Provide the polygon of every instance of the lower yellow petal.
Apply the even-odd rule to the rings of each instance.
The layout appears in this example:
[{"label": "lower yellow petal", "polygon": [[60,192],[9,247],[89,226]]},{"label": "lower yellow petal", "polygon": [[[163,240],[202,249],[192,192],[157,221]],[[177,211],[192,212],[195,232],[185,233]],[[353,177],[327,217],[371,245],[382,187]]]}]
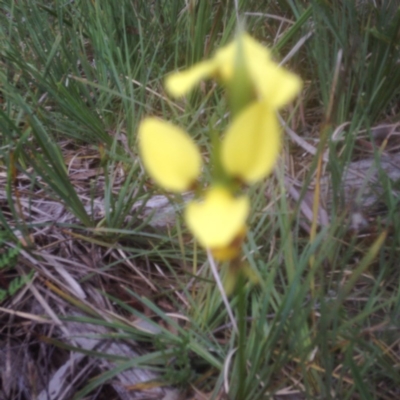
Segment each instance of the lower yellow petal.
[{"label": "lower yellow petal", "polygon": [[265,102],[255,102],[240,113],[229,128],[222,143],[221,154],[221,162],[226,171],[231,175],[247,183],[251,184],[267,176],[272,170],[278,158],[281,147],[281,134],[275,111]]},{"label": "lower yellow petal", "polygon": [[207,61],[201,62],[188,69],[184,71],[170,74],[166,79],[165,84],[166,89],[169,93],[171,95],[175,97],[179,97],[184,95],[188,93],[195,85],[199,83],[202,79],[210,77],[215,73],[217,66],[214,60]]},{"label": "lower yellow petal", "polygon": [[181,129],[167,122],[154,118],[146,118],[141,123],[139,129],[139,149],[143,163],[148,173],[156,183],[165,189],[177,192],[182,192],[189,189],[200,173],[201,169],[201,156],[197,147],[191,138]]},{"label": "lower yellow petal", "polygon": [[213,249],[222,248],[228,246],[245,228],[245,224],[250,208],[249,200],[247,196],[235,197],[227,190],[221,187],[213,187],[206,192],[204,201],[200,202],[193,202],[189,203],[185,211],[185,216],[188,227],[203,247]]}]

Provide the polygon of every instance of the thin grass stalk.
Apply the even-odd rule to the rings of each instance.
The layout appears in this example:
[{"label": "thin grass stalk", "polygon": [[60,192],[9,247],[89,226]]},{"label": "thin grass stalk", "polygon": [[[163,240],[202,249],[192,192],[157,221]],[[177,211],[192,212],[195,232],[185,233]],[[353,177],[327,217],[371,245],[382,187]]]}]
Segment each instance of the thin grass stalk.
[{"label": "thin grass stalk", "polygon": [[246,347],[247,332],[246,328],[247,322],[247,306],[246,285],[246,281],[244,276],[240,270],[237,283],[238,291],[237,315],[238,323],[238,386],[237,390],[236,399],[245,399],[246,395],[246,385],[247,379],[246,380],[247,371],[246,373],[247,368]]}]

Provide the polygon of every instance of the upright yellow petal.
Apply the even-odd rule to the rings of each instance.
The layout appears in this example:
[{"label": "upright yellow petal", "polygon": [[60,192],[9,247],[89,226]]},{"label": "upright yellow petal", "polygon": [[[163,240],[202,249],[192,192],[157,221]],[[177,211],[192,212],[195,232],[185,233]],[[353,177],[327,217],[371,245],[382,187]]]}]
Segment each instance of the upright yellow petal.
[{"label": "upright yellow petal", "polygon": [[200,173],[201,169],[201,156],[199,151],[192,139],[181,129],[167,122],[154,118],[146,118],[141,123],[139,129],[139,149],[143,163],[148,173],[156,183],[165,189],[177,192],[182,192],[189,189]]},{"label": "upright yellow petal", "polygon": [[222,248],[229,245],[235,238],[243,232],[250,207],[248,196],[234,197],[227,189],[220,187],[213,187],[206,192],[204,201],[200,202],[190,202],[185,211],[185,216],[188,227],[203,247],[212,249]]},{"label": "upright yellow petal", "polygon": [[212,59],[198,63],[186,70],[179,72],[170,74],[166,79],[165,83],[167,91],[174,97],[179,97],[186,94],[197,84],[203,79],[214,77],[219,78],[223,83],[227,83],[233,78],[236,59],[239,46],[239,40],[242,40],[242,45],[243,57],[246,64],[251,63],[262,66],[269,62],[270,56],[269,50],[264,47],[247,34],[243,34],[226,46],[218,50]]},{"label": "upright yellow petal", "polygon": [[196,85],[203,79],[212,76],[215,72],[218,66],[216,64],[214,60],[210,60],[199,63],[188,69],[184,71],[170,74],[165,81],[165,86],[170,95],[174,97],[178,97],[182,96],[186,94]]},{"label": "upright yellow petal", "polygon": [[220,50],[215,54],[218,61],[218,70],[222,80],[226,83],[233,79],[235,62],[239,52],[241,52],[254,90],[263,101],[268,101],[271,107],[278,108],[282,107],[294,98],[301,88],[301,80],[295,75],[281,67],[272,60],[270,51],[259,43],[246,33],[238,37],[231,44]]},{"label": "upright yellow petal", "polygon": [[262,179],[271,172],[279,155],[281,147],[281,134],[275,111],[266,102],[255,102],[239,114],[228,129],[221,148],[221,161],[224,168],[230,175],[250,184]]},{"label": "upright yellow petal", "polygon": [[[230,81],[234,76],[234,69],[238,55],[238,52],[241,52],[240,57],[242,57],[250,74],[251,72],[251,65],[257,65],[262,68],[266,63],[270,62],[270,51],[259,43],[246,33],[243,33],[228,45],[218,50],[215,56],[216,62],[218,65],[218,72],[221,79],[226,83]],[[254,85],[259,83],[253,79],[252,80]]]},{"label": "upright yellow petal", "polygon": [[240,56],[248,72],[253,91],[257,94],[260,100],[268,101],[271,107],[275,108],[279,108],[291,101],[301,88],[301,80],[296,76],[277,64],[272,60],[270,51],[246,33],[243,33],[238,36],[232,42],[218,50],[212,59],[202,62],[195,65],[187,70],[169,75],[166,80],[166,88],[171,95],[177,97],[184,95],[203,79],[213,77],[219,78],[225,84],[230,84],[235,75],[234,71],[237,60]]}]

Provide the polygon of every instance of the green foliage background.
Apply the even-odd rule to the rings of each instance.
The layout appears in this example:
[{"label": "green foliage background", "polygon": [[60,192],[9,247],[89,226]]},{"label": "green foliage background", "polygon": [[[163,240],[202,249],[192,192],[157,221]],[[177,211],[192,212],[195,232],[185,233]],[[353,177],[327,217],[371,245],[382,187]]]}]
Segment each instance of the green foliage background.
[{"label": "green foliage background", "polygon": [[[23,218],[15,201],[15,174],[22,174],[30,179],[32,192],[39,191],[47,198],[63,204],[76,219],[71,224],[53,222],[59,229],[68,228],[79,234],[81,241],[104,249],[122,248],[131,260],[161,265],[173,287],[187,299],[186,307],[160,279],[154,278],[154,285],[189,322],[183,326],[159,307],[156,297],[143,297],[127,286],[124,299],[110,296],[123,312],[147,322],[154,330],[149,334],[116,320],[113,326],[129,338],[149,344],[149,353],[137,359],[121,361],[116,370],[93,379],[75,398],[80,398],[122,370],[133,366],[150,367],[160,372],[167,383],[188,387],[192,384],[215,400],[224,386],[224,369],[228,370],[229,398],[236,399],[239,379],[244,383],[244,399],[271,398],[285,388],[301,391],[308,399],[388,399],[400,392],[398,338],[400,314],[399,267],[399,202],[395,183],[383,175],[385,217],[374,218],[374,232],[366,236],[350,230],[341,184],[347,164],[357,155],[357,142],[361,129],[372,139],[371,128],[381,124],[399,122],[400,76],[400,10],[395,1],[238,1],[239,13],[245,16],[247,31],[273,50],[278,61],[296,49],[286,66],[301,76],[306,85],[299,101],[283,117],[298,127],[301,138],[317,145],[317,154],[308,162],[298,203],[289,203],[284,182],[289,168],[281,163],[274,178],[253,190],[251,226],[244,249],[247,261],[260,280],[260,285],[246,284],[246,374],[242,377],[235,353],[237,340],[208,267],[200,271],[194,291],[187,285],[206,260],[205,254],[194,247],[179,219],[169,232],[155,231],[140,217],[143,207],[132,209],[133,205],[158,193],[144,174],[137,159],[136,130],[142,115],[158,115],[186,127],[201,146],[207,149],[209,121],[221,120],[224,127],[225,99],[220,91],[197,90],[187,100],[172,102],[163,89],[163,77],[170,71],[189,66],[207,57],[233,37],[237,21],[234,1],[204,1],[50,1],[0,1],[0,165],[6,177],[2,190],[6,199],[0,210],[2,229],[19,248],[18,230],[29,244],[29,233],[36,227],[34,219]],[[99,154],[103,180],[101,192],[106,215],[97,219],[71,179],[64,157],[65,143],[75,152],[86,146]],[[335,194],[330,211],[330,225],[320,228],[311,241],[299,207],[317,170],[317,160],[327,148],[331,157],[325,167]],[[129,305],[127,296],[149,309],[156,318],[150,318]],[[122,167],[126,178],[115,191],[113,172]],[[1,253],[3,268],[14,259],[14,250],[6,249]],[[346,122],[341,141],[330,140],[335,129]],[[300,151],[287,139],[285,151],[295,156]],[[86,321],[107,324],[99,314]],[[306,124],[295,123],[301,110]],[[380,149],[374,147],[372,156],[379,160]],[[112,272],[112,262],[103,268]],[[238,299],[231,297],[233,308]]]}]

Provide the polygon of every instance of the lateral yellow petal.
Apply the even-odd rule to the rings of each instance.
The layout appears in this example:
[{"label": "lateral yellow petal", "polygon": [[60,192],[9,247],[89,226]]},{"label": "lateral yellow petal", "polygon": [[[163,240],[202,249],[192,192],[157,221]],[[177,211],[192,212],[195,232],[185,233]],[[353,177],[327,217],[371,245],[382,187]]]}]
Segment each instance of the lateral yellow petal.
[{"label": "lateral yellow petal", "polygon": [[174,97],[178,97],[182,96],[186,94],[197,84],[203,79],[211,76],[216,72],[217,66],[214,60],[207,61],[201,62],[186,70],[181,72],[173,73],[168,76],[165,81],[165,86],[170,95]]},{"label": "lateral yellow petal", "polygon": [[281,147],[281,134],[275,111],[265,102],[255,102],[240,113],[229,128],[223,141],[221,147],[221,161],[223,166],[227,173],[247,183],[251,184],[267,176],[272,170],[278,158]]},{"label": "lateral yellow petal", "polygon": [[189,189],[200,173],[201,169],[201,156],[199,151],[193,140],[189,137],[187,133],[179,128],[167,122],[154,118],[146,118],[141,123],[139,129],[139,149],[142,160],[146,170],[153,180],[164,189],[176,192],[182,192]]},{"label": "lateral yellow petal", "polygon": [[192,233],[203,247],[212,249],[225,247],[231,243],[245,228],[246,219],[249,213],[250,205],[249,200],[247,196],[235,197],[226,189],[222,187],[213,187],[206,192],[203,202],[190,202],[187,206],[185,212],[185,218],[188,226]]},{"label": "lateral yellow petal", "polygon": [[251,73],[253,80],[258,82],[258,89],[261,98],[266,100],[272,108],[278,109],[282,107],[293,99],[301,89],[302,85],[302,81],[299,77],[283,68],[272,62],[263,65],[251,63]]}]

